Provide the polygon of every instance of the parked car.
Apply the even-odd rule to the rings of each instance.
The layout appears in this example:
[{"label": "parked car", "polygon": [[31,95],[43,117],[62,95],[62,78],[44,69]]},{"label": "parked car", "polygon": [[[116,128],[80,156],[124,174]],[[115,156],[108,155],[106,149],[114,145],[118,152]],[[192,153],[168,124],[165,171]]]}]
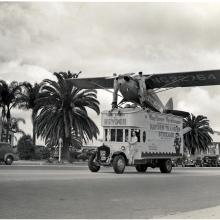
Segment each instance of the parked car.
[{"label": "parked car", "polygon": [[11,165],[16,158],[16,156],[13,150],[13,146],[12,148],[11,144],[3,142],[0,142],[0,161],[5,163],[7,165]]},{"label": "parked car", "polygon": [[82,149],[81,151],[80,149],[78,156],[77,154],[77,159],[80,160],[86,161],[88,159],[87,150],[86,149]]},{"label": "parked car", "polygon": [[78,156],[77,154],[77,159],[85,161],[89,159],[90,156],[95,149],[92,148],[92,149],[85,148],[80,150]]},{"label": "parked car", "polygon": [[196,159],[196,166],[203,167],[204,165],[203,161],[203,157],[202,156],[198,156]]},{"label": "parked car", "polygon": [[210,155],[208,156],[204,156],[203,159],[203,166],[210,167],[215,167],[220,166],[220,160],[219,156],[215,155],[211,156]]},{"label": "parked car", "polygon": [[172,166],[175,167],[181,166],[184,167],[185,166],[185,162],[184,162],[183,158],[176,158],[178,159],[173,159],[172,162]]},{"label": "parked car", "polygon": [[196,165],[196,161],[192,159],[189,158],[184,161],[184,166],[187,167],[195,167]]}]

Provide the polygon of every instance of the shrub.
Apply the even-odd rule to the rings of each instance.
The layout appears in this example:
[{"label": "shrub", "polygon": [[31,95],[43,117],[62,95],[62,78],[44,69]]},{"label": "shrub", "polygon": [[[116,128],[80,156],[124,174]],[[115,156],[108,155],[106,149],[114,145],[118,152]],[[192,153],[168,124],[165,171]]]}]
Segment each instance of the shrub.
[{"label": "shrub", "polygon": [[50,150],[45,146],[40,145],[36,145],[35,148],[35,152],[34,159],[38,159],[39,160],[44,159],[48,159],[50,156]]},{"label": "shrub", "polygon": [[17,146],[17,148],[20,159],[26,159],[24,160],[34,159],[34,155],[35,151],[33,141],[30,135],[23,135],[19,140]]}]

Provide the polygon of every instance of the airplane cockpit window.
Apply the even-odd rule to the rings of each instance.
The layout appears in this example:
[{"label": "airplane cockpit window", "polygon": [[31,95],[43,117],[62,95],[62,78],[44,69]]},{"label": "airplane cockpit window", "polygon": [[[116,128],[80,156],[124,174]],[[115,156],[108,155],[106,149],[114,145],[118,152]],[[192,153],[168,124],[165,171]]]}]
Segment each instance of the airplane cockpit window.
[{"label": "airplane cockpit window", "polygon": [[117,137],[116,141],[119,142],[123,142],[123,129],[117,129]]}]

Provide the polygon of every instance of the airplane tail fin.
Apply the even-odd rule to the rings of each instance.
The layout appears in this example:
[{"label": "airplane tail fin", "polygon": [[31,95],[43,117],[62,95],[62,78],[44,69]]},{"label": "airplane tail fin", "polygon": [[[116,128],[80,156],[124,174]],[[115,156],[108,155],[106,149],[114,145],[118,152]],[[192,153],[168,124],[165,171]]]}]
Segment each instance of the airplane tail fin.
[{"label": "airplane tail fin", "polygon": [[165,106],[165,109],[168,110],[173,110],[173,100],[171,97],[167,102]]},{"label": "airplane tail fin", "polygon": [[166,104],[165,107],[164,113],[172,114],[178,116],[185,117],[183,118],[188,117],[189,113],[184,111],[176,110],[173,109],[173,100],[171,97]]}]

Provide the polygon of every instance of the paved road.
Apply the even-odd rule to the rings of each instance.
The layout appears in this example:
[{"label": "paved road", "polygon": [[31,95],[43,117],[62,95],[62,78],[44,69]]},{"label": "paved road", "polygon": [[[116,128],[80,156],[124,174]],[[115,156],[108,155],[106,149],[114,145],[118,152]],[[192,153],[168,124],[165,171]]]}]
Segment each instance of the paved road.
[{"label": "paved road", "polygon": [[149,169],[148,173],[143,174],[137,173],[134,168],[128,168],[123,175],[114,174],[111,168],[104,168],[98,173],[90,173],[85,166],[64,167],[60,166],[1,166],[0,168],[0,218],[58,218],[97,218],[164,218],[169,217],[177,213],[186,213],[197,210],[218,206],[220,205],[220,168],[175,168],[171,174],[161,174],[158,169]]}]

